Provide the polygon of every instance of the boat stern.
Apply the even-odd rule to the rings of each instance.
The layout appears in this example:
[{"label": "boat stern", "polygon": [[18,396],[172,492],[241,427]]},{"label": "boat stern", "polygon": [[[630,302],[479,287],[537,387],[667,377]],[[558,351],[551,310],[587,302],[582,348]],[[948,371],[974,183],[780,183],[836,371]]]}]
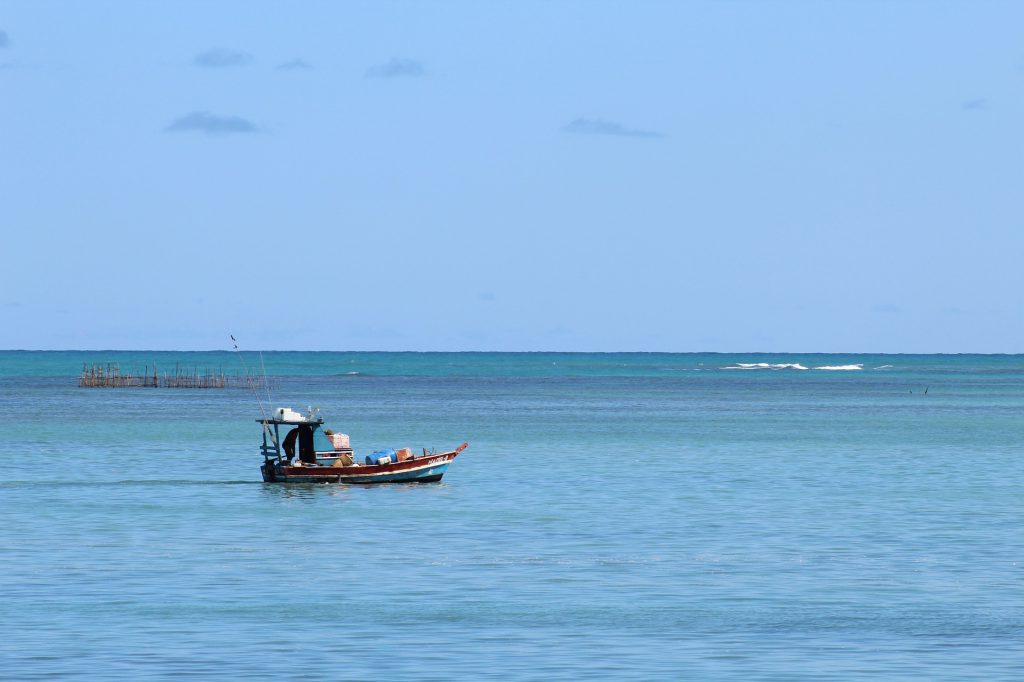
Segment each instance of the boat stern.
[{"label": "boat stern", "polygon": [[276,463],[272,460],[267,460],[260,466],[263,481],[270,483],[278,481],[278,475]]}]

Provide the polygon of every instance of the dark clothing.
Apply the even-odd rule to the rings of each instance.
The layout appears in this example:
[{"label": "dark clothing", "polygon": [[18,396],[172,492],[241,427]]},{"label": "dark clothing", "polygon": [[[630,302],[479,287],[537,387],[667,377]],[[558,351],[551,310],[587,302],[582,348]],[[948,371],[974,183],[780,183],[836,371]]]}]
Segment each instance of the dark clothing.
[{"label": "dark clothing", "polygon": [[299,428],[294,428],[286,434],[286,436],[282,444],[286,457],[289,461],[294,458],[295,454],[296,439],[297,439],[299,432]]},{"label": "dark clothing", "polygon": [[304,425],[298,427],[299,457],[303,463],[311,464],[315,464],[316,460],[313,429],[308,426]]}]

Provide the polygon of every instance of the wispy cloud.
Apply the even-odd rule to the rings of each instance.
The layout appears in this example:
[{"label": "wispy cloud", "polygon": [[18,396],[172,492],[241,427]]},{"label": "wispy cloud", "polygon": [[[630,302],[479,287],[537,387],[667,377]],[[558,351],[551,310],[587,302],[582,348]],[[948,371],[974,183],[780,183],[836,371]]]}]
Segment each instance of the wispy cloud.
[{"label": "wispy cloud", "polygon": [[568,133],[590,135],[601,135],[630,137],[657,138],[665,137],[663,133],[630,128],[618,123],[601,119],[577,118],[563,127],[562,131]]},{"label": "wispy cloud", "polygon": [[196,55],[193,62],[198,66],[205,68],[221,68],[247,65],[252,62],[252,56],[245,52],[222,48],[214,48]]},{"label": "wispy cloud", "polygon": [[3,30],[0,30],[0,48],[6,48],[11,45],[11,41],[9,36],[7,32]]},{"label": "wispy cloud", "polygon": [[413,59],[392,57],[387,63],[374,66],[367,70],[367,77],[385,78],[408,77],[423,77],[426,73],[423,63]]},{"label": "wispy cloud", "polygon": [[962,103],[962,109],[972,111],[983,110],[987,108],[987,100],[983,98],[979,98],[977,99],[967,100]]},{"label": "wispy cloud", "polygon": [[278,65],[276,68],[279,70],[309,70],[313,68],[309,63],[302,59],[296,58]]},{"label": "wispy cloud", "polygon": [[251,133],[258,132],[259,128],[249,120],[236,116],[220,116],[205,112],[192,112],[173,121],[164,128],[164,132],[195,132],[213,136],[222,136],[239,133]]}]

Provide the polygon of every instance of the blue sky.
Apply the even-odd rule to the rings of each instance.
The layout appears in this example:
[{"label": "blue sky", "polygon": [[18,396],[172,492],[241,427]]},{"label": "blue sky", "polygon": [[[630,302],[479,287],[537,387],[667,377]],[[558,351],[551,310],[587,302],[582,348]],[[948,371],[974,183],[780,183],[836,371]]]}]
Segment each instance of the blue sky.
[{"label": "blue sky", "polygon": [[1024,343],[1024,193],[1024,3],[1008,2],[276,2],[24,2],[0,5],[0,219],[4,256],[0,277],[0,348],[226,349],[232,332],[249,348],[341,350],[446,350],[1018,352]]}]

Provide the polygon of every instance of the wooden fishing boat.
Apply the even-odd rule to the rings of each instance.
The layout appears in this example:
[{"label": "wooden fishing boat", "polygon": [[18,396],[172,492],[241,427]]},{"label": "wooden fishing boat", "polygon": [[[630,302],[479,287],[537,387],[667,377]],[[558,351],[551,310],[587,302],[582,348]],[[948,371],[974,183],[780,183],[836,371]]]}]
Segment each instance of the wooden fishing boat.
[{"label": "wooden fishing boat", "polygon": [[341,442],[323,429],[323,419],[312,408],[306,416],[285,408],[277,408],[272,417],[255,420],[263,427],[263,443],[261,449],[265,461],[260,468],[264,482],[309,482],[366,484],[403,482],[423,483],[440,481],[450,464],[469,444],[464,443],[454,450],[444,452],[428,451],[424,448],[421,453],[414,453],[407,448],[400,450],[379,450],[358,461],[346,440]]}]

